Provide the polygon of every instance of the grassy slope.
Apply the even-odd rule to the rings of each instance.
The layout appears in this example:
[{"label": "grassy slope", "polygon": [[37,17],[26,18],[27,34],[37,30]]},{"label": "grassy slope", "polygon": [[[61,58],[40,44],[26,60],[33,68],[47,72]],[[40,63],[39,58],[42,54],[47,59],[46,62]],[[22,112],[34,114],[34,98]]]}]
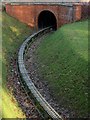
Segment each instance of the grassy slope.
[{"label": "grassy slope", "polygon": [[61,28],[53,34],[49,36],[42,42],[38,48],[36,53],[38,61],[39,66],[39,70],[41,74],[42,80],[44,80],[48,81],[48,83],[51,89],[53,95],[58,101],[61,105],[72,110],[74,110],[79,117],[83,117],[87,115],[88,108],[87,107],[88,101],[87,96],[88,96],[87,92],[88,70],[88,26],[88,21],[82,21],[84,22],[79,22],[68,25],[66,25]]},{"label": "grassy slope", "polygon": [[[2,60],[1,62],[2,58],[2,53],[1,55],[2,51],[2,28],[1,30],[2,22],[1,15],[2,15],[0,11],[0,93],[2,92],[1,89],[2,91],[2,86],[1,88],[2,84]],[[1,101],[2,95],[0,94],[0,117],[1,119],[1,114],[2,108],[1,110],[2,106],[2,99]]]},{"label": "grassy slope", "polygon": [[[10,59],[11,57],[15,58],[17,57],[16,52],[17,54],[18,49],[25,38],[26,37],[30,34],[30,28],[24,24],[19,22],[19,21],[9,16],[4,12],[2,14],[2,33],[3,31],[2,38],[3,39],[2,46],[3,50],[2,67],[3,67],[2,72],[2,80],[3,86],[2,93],[3,97],[2,95],[3,107],[3,118],[21,118],[25,117],[25,116],[21,110],[18,106],[18,104],[12,95],[8,90],[6,86],[7,80],[6,76],[11,74],[7,71],[10,69]],[[13,99],[14,101],[11,100]]]}]

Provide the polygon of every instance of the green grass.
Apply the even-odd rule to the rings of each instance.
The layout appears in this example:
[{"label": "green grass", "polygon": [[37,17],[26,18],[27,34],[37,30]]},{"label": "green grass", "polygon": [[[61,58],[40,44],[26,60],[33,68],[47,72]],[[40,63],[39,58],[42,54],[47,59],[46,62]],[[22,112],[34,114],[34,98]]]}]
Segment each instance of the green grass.
[{"label": "green grass", "polygon": [[3,52],[2,55],[2,59],[0,56],[0,61],[2,61],[2,114],[3,112],[2,117],[5,118],[25,118],[25,116],[21,109],[21,108],[18,107],[18,104],[11,92],[7,89],[7,76],[10,75],[11,75],[10,68],[11,70],[10,64],[10,60],[12,56],[14,60],[17,56],[18,50],[21,44],[25,38],[29,35],[31,31],[29,27],[26,25],[13,18],[9,16],[4,12],[2,12],[2,41],[3,39],[2,44],[2,48]]},{"label": "green grass", "polygon": [[87,116],[88,112],[88,88],[87,90],[88,82],[88,21],[86,20],[87,21],[78,22],[71,24],[65,25],[59,29],[53,34],[52,34],[45,38],[46,39],[42,42],[41,43],[38,48],[36,54],[38,62],[40,76],[43,78],[41,79],[47,81],[50,88],[53,96],[56,98],[60,105],[64,107],[74,111],[78,117],[83,117]]},{"label": "green grass", "polygon": [[[2,92],[2,60],[1,62],[2,58],[2,53],[1,55],[2,51],[2,31],[1,27],[2,29],[1,25],[2,27],[2,22],[1,15],[2,15],[0,11],[0,92],[1,94]],[[2,96],[0,93],[0,118],[1,118],[1,115],[2,111],[1,113],[2,109],[1,110],[2,107],[2,98],[1,100]]]}]

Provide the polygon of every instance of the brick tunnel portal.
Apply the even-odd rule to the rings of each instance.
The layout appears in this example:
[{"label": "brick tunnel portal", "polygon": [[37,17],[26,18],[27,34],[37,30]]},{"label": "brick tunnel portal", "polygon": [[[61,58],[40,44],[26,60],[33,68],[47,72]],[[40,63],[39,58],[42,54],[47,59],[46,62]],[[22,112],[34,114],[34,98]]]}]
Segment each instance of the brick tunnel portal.
[{"label": "brick tunnel portal", "polygon": [[65,24],[70,23],[77,21],[81,21],[79,20],[88,18],[89,8],[88,10],[89,4],[73,4],[73,3],[70,5],[67,4],[63,5],[61,3],[59,4],[49,4],[51,3],[46,4],[42,3],[44,4],[39,3],[41,4],[34,3],[36,4],[30,3],[31,4],[27,3],[24,4],[20,3],[9,3],[7,4],[6,5],[6,11],[10,16],[14,17],[20,21],[27,24],[28,25],[32,28],[36,29],[37,30],[44,28],[44,27],[53,26],[53,27],[55,30],[59,28],[60,27]]},{"label": "brick tunnel portal", "polygon": [[55,16],[52,12],[48,10],[46,10],[42,11],[39,15],[38,20],[38,28],[41,29],[47,27],[52,26],[52,27],[55,31],[57,28],[57,21]]}]

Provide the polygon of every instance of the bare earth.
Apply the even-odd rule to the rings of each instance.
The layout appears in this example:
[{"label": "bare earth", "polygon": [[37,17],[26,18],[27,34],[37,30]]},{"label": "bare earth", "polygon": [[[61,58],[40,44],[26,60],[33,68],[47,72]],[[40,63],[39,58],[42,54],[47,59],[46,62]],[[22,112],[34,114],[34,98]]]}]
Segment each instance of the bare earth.
[{"label": "bare earth", "polygon": [[[11,69],[7,71],[10,73],[7,77],[8,81],[7,82],[7,86],[8,88],[12,93],[15,97],[19,105],[24,113],[25,113],[26,117],[27,118],[31,118],[35,120],[40,120],[40,118],[41,118],[39,113],[38,113],[37,109],[34,104],[32,98],[31,100],[30,96],[28,96],[24,89],[22,84],[20,82],[20,78],[21,80],[19,73],[17,64],[17,60],[14,58],[14,54],[13,57],[9,58],[11,59],[10,65]],[[13,102],[13,99],[12,100]]]}]

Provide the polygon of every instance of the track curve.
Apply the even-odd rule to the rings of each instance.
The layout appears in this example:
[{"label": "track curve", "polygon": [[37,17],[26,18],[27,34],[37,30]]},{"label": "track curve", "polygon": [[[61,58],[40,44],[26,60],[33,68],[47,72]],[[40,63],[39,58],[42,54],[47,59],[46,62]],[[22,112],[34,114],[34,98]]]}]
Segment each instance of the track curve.
[{"label": "track curve", "polygon": [[37,100],[39,103],[50,116],[51,118],[57,120],[55,119],[59,120],[63,120],[63,118],[53,109],[45,99],[43,96],[42,98],[42,96],[39,92],[30,78],[24,64],[24,55],[25,51],[28,46],[28,42],[29,43],[35,38],[39,35],[44,34],[50,31],[51,29],[51,27],[46,27],[48,28],[45,28],[41,30],[36,33],[33,34],[26,39],[21,46],[19,50],[18,57],[18,65],[21,76],[24,81],[26,85],[33,95]]}]

